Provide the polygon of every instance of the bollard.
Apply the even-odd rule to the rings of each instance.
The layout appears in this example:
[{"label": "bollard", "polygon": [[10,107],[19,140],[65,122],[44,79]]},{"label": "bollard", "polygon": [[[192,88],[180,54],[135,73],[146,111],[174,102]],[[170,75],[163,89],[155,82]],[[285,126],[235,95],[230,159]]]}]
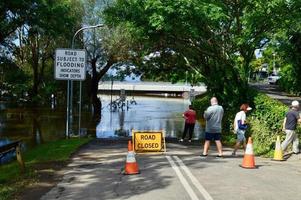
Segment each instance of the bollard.
[{"label": "bollard", "polygon": [[24,162],[22,158],[20,143],[19,143],[16,148],[16,152],[17,160],[19,164],[21,172],[22,173],[26,172],[25,171],[25,166]]}]

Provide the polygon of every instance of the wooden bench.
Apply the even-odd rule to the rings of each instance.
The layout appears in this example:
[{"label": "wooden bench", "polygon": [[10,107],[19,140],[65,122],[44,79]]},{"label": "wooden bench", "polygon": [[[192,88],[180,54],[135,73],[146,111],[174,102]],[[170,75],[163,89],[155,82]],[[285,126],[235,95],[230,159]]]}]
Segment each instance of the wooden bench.
[{"label": "wooden bench", "polygon": [[4,156],[6,154],[10,152],[15,151],[16,153],[17,160],[19,164],[21,172],[24,172],[25,170],[25,165],[22,158],[21,151],[21,141],[16,141],[0,147],[0,158]]}]

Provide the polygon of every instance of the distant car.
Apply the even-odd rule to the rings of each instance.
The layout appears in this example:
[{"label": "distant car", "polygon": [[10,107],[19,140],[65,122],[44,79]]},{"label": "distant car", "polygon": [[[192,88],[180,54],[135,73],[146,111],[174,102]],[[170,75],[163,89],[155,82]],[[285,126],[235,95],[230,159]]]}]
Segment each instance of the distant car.
[{"label": "distant car", "polygon": [[270,74],[272,75],[268,76],[268,83],[271,84],[278,84],[278,82],[280,78],[280,76],[276,74]]}]

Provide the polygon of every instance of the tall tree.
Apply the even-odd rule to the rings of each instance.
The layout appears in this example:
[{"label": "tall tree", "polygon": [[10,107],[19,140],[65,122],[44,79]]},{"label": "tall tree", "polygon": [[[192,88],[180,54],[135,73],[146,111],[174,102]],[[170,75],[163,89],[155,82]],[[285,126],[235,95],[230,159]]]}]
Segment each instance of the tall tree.
[{"label": "tall tree", "polygon": [[0,45],[4,45],[7,39],[12,35],[13,35],[17,28],[18,28],[25,24],[28,20],[28,16],[29,16],[34,5],[37,1],[35,0],[26,0],[28,1],[20,0],[3,0],[1,1],[0,2]]},{"label": "tall tree", "polygon": [[[135,45],[132,49],[139,58],[139,67],[143,70],[151,73],[156,72],[175,74],[180,78],[187,70],[191,73],[199,72],[210,94],[216,96],[228,107],[232,107],[244,101],[248,101],[248,78],[250,70],[250,64],[254,56],[254,51],[263,47],[269,40],[274,32],[276,27],[281,25],[281,19],[286,19],[289,12],[289,1],[281,0],[263,1],[265,0],[217,0],[140,0],[117,0],[114,5],[106,10],[106,22],[111,26],[115,26],[119,24],[126,24],[128,30],[135,39]],[[150,62],[155,61],[152,68],[144,64],[146,56]]]},{"label": "tall tree", "polygon": [[37,97],[39,93],[39,89],[44,77],[45,68],[52,66],[50,61],[53,61],[53,55],[55,48],[62,47],[69,47],[72,36],[72,34],[79,26],[82,20],[82,13],[80,1],[75,0],[61,0],[49,1],[40,0],[31,5],[31,9],[26,23],[22,27],[18,28],[17,34],[18,38],[18,44],[15,45],[14,54],[20,67],[30,67],[32,75],[32,88],[30,92],[31,97]]},{"label": "tall tree", "polygon": [[[123,52],[128,50],[131,43],[128,39],[127,34],[124,34],[124,31],[121,26],[110,28],[103,26],[98,28],[92,29],[87,29],[83,35],[83,44],[88,56],[88,80],[90,83],[88,84],[89,96],[94,109],[94,118],[99,119],[101,115],[102,101],[97,97],[98,89],[98,85],[100,80],[113,65],[118,65],[119,61],[128,59],[123,56],[127,54]],[[84,6],[85,10],[84,25],[87,26],[95,25],[103,23],[102,14],[103,9],[110,5],[111,0],[90,0],[85,2]]]},{"label": "tall tree", "polygon": [[301,1],[290,1],[289,7],[289,11],[290,16],[289,20],[285,20],[285,27],[278,29],[277,37],[276,38],[278,46],[279,54],[283,55],[282,59],[284,62],[284,67],[282,67],[281,72],[282,76],[280,80],[280,86],[287,91],[295,94],[300,95],[301,93],[301,47],[301,5]]}]

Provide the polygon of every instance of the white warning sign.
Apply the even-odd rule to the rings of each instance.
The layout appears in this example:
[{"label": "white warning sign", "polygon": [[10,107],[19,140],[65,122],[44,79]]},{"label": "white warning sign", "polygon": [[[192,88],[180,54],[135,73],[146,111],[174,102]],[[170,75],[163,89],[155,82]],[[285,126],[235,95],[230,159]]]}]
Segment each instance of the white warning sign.
[{"label": "white warning sign", "polygon": [[86,54],[85,50],[69,49],[56,49],[55,54],[55,79],[62,80],[85,80],[86,76]]}]

